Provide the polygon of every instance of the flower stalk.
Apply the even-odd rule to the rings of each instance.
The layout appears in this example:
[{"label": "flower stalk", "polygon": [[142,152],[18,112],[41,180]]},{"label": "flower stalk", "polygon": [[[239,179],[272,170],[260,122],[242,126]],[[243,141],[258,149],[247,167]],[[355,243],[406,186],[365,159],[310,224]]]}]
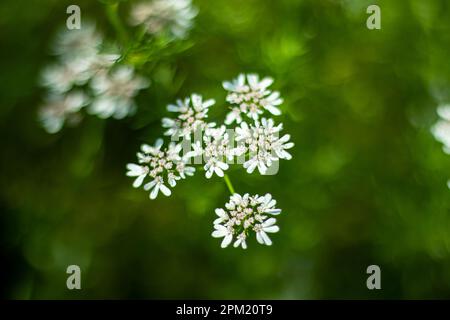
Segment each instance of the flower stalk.
[{"label": "flower stalk", "polygon": [[232,196],[235,192],[235,191],[232,184],[230,179],[228,175],[226,174],[224,174],[224,180]]},{"label": "flower stalk", "polygon": [[106,10],[107,16],[112,25],[116,31],[123,45],[127,42],[128,38],[128,36],[124,27],[122,24],[118,14],[118,12],[119,2],[112,4],[106,6]]}]

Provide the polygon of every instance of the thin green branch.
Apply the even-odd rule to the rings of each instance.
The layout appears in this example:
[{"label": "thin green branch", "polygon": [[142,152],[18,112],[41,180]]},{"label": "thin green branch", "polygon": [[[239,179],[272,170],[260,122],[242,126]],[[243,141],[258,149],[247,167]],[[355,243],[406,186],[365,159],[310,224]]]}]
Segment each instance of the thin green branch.
[{"label": "thin green branch", "polygon": [[115,29],[117,33],[119,38],[121,41],[123,46],[127,43],[128,37],[126,30],[122,24],[118,12],[119,2],[111,4],[106,5],[106,12],[109,20],[112,25]]},{"label": "thin green branch", "polygon": [[230,179],[228,175],[226,174],[225,173],[224,178],[225,182],[231,194],[234,194],[235,192],[235,191],[232,184]]}]

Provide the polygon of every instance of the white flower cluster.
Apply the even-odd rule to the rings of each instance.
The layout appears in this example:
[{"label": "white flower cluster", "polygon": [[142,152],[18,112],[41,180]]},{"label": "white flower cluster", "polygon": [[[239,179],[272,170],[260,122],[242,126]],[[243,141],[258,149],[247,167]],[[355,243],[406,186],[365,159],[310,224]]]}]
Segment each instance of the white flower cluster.
[{"label": "white flower cluster", "polygon": [[245,250],[247,247],[246,239],[254,232],[258,243],[271,246],[272,242],[267,233],[275,233],[279,231],[279,227],[275,225],[276,219],[270,216],[281,214],[281,210],[275,208],[276,202],[269,193],[264,196],[255,195],[251,196],[247,193],[242,196],[236,193],[231,196],[229,201],[225,205],[225,209],[219,208],[214,211],[218,217],[214,222],[214,230],[211,235],[216,238],[222,238],[221,247],[225,248],[234,240],[234,247],[240,246]]},{"label": "white flower cluster", "polygon": [[247,173],[251,173],[255,170],[256,166],[261,174],[265,174],[274,161],[281,159],[291,160],[292,156],[285,150],[293,147],[295,143],[289,142],[290,135],[286,134],[279,139],[279,133],[282,129],[283,124],[281,123],[275,127],[273,119],[262,118],[260,123],[257,119],[254,125],[249,126],[246,122],[242,122],[240,126],[236,128],[236,140],[244,143],[236,149],[236,155],[241,155],[249,152],[249,159],[242,165],[247,169]]},{"label": "white flower cluster", "polygon": [[240,74],[237,79],[230,82],[227,81],[223,82],[223,88],[230,92],[225,99],[231,104],[231,110],[226,117],[225,124],[230,124],[235,121],[239,124],[242,120],[242,114],[256,121],[265,109],[274,115],[280,115],[281,111],[277,106],[282,104],[283,100],[277,91],[272,92],[268,88],[273,82],[272,78],[266,77],[259,81],[259,76],[255,74],[247,74],[249,75]]},{"label": "white flower cluster", "polygon": [[162,139],[158,139],[155,145],[151,146],[144,144],[141,147],[141,152],[137,152],[138,164],[131,163],[127,165],[127,176],[136,177],[133,183],[133,187],[137,188],[141,186],[147,176],[153,179],[144,185],[144,189],[150,192],[149,197],[154,200],[157,196],[160,189],[165,196],[171,196],[171,190],[165,184],[172,188],[176,186],[177,180],[183,179],[194,174],[195,168],[186,165],[186,162],[180,157],[181,145],[173,143],[169,144],[168,148],[161,150],[163,143]]},{"label": "white flower cluster", "polygon": [[[257,168],[261,174],[266,174],[273,163],[282,159],[290,160],[292,156],[287,150],[293,147],[289,134],[280,135],[283,128],[283,123],[276,125],[273,119],[262,117],[265,111],[277,115],[282,114],[278,106],[283,102],[278,92],[272,92],[266,88],[273,82],[271,78],[265,78],[260,81],[258,75],[241,75],[232,83],[224,82],[225,89],[232,91],[227,97],[227,101],[240,107],[233,121],[225,121],[226,125],[236,121],[236,128],[228,128],[224,125],[216,126],[216,123],[208,121],[208,111],[215,103],[214,99],[205,100],[197,93],[166,107],[175,116],[162,118],[162,126],[165,130],[164,134],[178,143],[172,142],[167,149],[161,151],[162,139],[153,147],[144,144],[138,154],[138,164],[127,164],[128,176],[135,177],[133,187],[140,187],[147,176],[151,177],[151,181],[143,186],[145,190],[151,190],[150,198],[155,199],[160,191],[168,197],[172,191],[168,188],[176,186],[176,181],[194,173],[195,169],[190,165],[193,159],[195,164],[201,164],[205,172],[205,177],[209,179],[215,174],[219,177],[225,177],[228,187],[233,194],[224,209],[215,209],[219,218],[214,221],[213,237],[223,237],[222,247],[227,247],[234,239],[234,247],[247,248],[246,240],[253,231],[259,243],[269,245],[273,244],[267,234],[278,232],[279,228],[275,225],[276,219],[271,216],[280,214],[281,210],[275,208],[276,202],[269,193],[263,196],[245,194],[242,196],[235,193],[225,172],[236,159],[250,174]],[[249,124],[240,117],[244,112],[250,120]],[[227,120],[232,119],[229,113]]]},{"label": "white flower cluster", "polygon": [[437,112],[440,118],[435,124],[432,128],[431,131],[435,138],[437,140],[443,144],[443,149],[445,153],[450,154],[450,105],[443,105],[438,107]]},{"label": "white flower cluster", "polygon": [[145,79],[135,75],[132,67],[124,65],[113,67],[121,55],[114,53],[101,53],[103,39],[93,24],[84,23],[82,28],[77,30],[64,30],[57,37],[54,47],[54,52],[58,57],[58,62],[45,68],[41,75],[41,84],[48,89],[48,95],[44,104],[39,111],[39,119],[46,130],[50,133],[56,133],[61,129],[66,121],[72,123],[81,119],[80,110],[89,104],[88,112],[103,118],[113,117],[119,119],[131,114],[135,109],[133,98],[138,91],[148,86],[149,82]]},{"label": "white flower cluster", "polygon": [[[222,125],[220,128],[208,128],[205,132],[203,139],[205,146],[202,152],[197,153],[198,155],[202,155],[205,161],[204,169],[206,178],[211,178],[214,172],[219,177],[224,177],[224,171],[229,168],[227,161],[231,161],[235,152],[230,147],[230,136],[226,131],[226,127]],[[199,144],[197,144],[197,148],[199,151]]]},{"label": "white flower cluster", "polygon": [[162,126],[168,130],[163,135],[171,136],[173,140],[182,137],[190,141],[192,134],[200,132],[209,127],[214,127],[216,123],[209,123],[206,121],[208,116],[208,109],[216,102],[211,99],[204,102],[200,95],[196,94],[192,94],[190,98],[186,98],[183,100],[178,100],[176,105],[170,104],[166,107],[169,112],[179,113],[175,119],[166,117],[162,119]]},{"label": "white flower cluster", "polygon": [[185,38],[187,31],[191,28],[194,17],[197,15],[197,10],[192,5],[191,0],[151,0],[138,3],[132,7],[130,21],[132,25],[143,25],[146,32],[153,35],[158,34],[167,34],[174,38]]}]

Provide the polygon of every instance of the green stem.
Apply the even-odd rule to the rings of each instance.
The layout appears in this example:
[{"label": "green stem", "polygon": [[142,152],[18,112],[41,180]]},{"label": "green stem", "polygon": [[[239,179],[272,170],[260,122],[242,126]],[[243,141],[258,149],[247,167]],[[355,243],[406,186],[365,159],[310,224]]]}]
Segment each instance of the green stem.
[{"label": "green stem", "polygon": [[231,194],[234,194],[235,192],[235,191],[230,180],[229,176],[226,174],[225,173],[224,178],[225,182]]},{"label": "green stem", "polygon": [[119,60],[122,61],[126,60],[131,51],[135,49],[135,47],[140,45],[146,34],[146,30],[145,27],[142,27],[139,31],[137,36],[135,40],[132,40],[132,44],[129,44],[128,47],[125,51],[122,56]]},{"label": "green stem", "polygon": [[119,2],[112,4],[106,6],[106,10],[108,18],[115,29],[123,45],[126,43],[128,38],[127,33],[119,18],[118,12]]}]

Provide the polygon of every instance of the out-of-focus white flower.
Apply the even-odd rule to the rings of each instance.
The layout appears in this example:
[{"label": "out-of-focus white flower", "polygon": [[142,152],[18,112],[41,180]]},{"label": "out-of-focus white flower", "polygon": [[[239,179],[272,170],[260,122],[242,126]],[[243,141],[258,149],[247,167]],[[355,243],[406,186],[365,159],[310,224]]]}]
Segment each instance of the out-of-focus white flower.
[{"label": "out-of-focus white flower", "polygon": [[91,80],[91,87],[94,93],[97,97],[91,105],[88,112],[98,115],[101,118],[106,118],[113,117],[117,119],[121,119],[131,114],[135,111],[134,97],[139,90],[148,87],[149,83],[146,79],[135,75],[132,67],[122,65],[108,73],[99,73]]},{"label": "out-of-focus white flower", "polygon": [[[100,49],[104,38],[96,29],[94,24],[87,22],[83,22],[83,27],[78,30],[63,30],[57,36],[54,46],[53,51],[59,58],[58,62],[43,69],[40,80],[41,84],[46,87],[54,95],[68,93],[74,90],[83,90],[85,94],[91,96],[93,92],[97,98],[91,99],[92,103],[87,109],[90,113],[95,114],[102,118],[114,117],[120,119],[133,113],[136,107],[133,100],[138,91],[148,86],[149,82],[145,79],[135,75],[132,67],[122,65],[114,69],[114,64],[120,59],[120,54],[113,52],[101,52]],[[88,90],[89,83],[92,90]],[[77,119],[81,118],[80,114]]]},{"label": "out-of-focus white flower", "polygon": [[41,76],[41,84],[49,89],[54,92],[59,93],[63,93],[69,91],[75,85],[82,85],[86,83],[89,79],[89,75],[87,73],[88,67],[89,69],[89,64],[84,61],[80,60],[73,60],[65,63],[50,65],[43,69]]},{"label": "out-of-focus white flower", "polygon": [[65,59],[70,58],[89,57],[95,55],[98,51],[99,47],[102,42],[102,36],[96,29],[95,25],[91,22],[83,21],[83,26],[79,29],[69,30],[66,28],[62,29],[58,34],[55,42],[53,46],[53,51],[56,55],[61,56]]},{"label": "out-of-focus white flower", "polygon": [[113,53],[101,53],[99,50],[103,40],[101,34],[96,31],[94,23],[85,22],[82,29],[69,30],[65,29],[58,34],[55,41],[53,51],[59,58],[59,63],[45,67],[41,75],[42,85],[46,86],[52,91],[60,93],[67,92],[74,86],[80,86],[86,84],[95,74],[108,70],[121,55]]},{"label": "out-of-focus white flower", "polygon": [[184,38],[187,32],[191,28],[194,17],[197,15],[197,10],[192,5],[191,0],[152,0],[138,3],[131,8],[131,17],[130,21],[132,25],[144,25],[147,33],[154,35],[162,34],[164,33],[176,38]]},{"label": "out-of-focus white flower", "polygon": [[89,77],[92,77],[99,73],[107,72],[114,64],[120,57],[120,54],[112,53],[99,53],[89,57],[84,58],[87,62],[88,66],[87,71]]},{"label": "out-of-focus white flower", "polygon": [[236,141],[243,143],[237,148],[235,148],[235,154],[239,156],[248,152],[249,154],[249,159],[242,165],[247,169],[247,173],[251,173],[255,170],[256,166],[261,174],[265,174],[274,161],[278,161],[280,159],[290,160],[292,157],[290,153],[286,151],[294,146],[294,143],[289,142],[290,137],[289,133],[279,138],[279,133],[282,129],[282,123],[276,126],[274,125],[274,121],[271,119],[262,118],[260,122],[255,120],[255,124],[250,126],[245,122],[241,122],[240,127],[236,127]]},{"label": "out-of-focus white flower", "polygon": [[208,109],[216,102],[212,99],[203,101],[202,96],[193,93],[190,98],[186,98],[183,100],[177,100],[176,105],[171,104],[166,107],[169,112],[179,113],[176,118],[168,118],[166,117],[162,119],[162,126],[168,130],[163,134],[176,138],[183,137],[188,140],[191,140],[191,135],[199,130],[203,130],[207,128],[215,126],[215,123],[210,123],[206,122],[208,115]]},{"label": "out-of-focus white flower", "polygon": [[443,105],[438,107],[437,112],[440,118],[435,124],[432,128],[431,131],[437,141],[443,143],[443,149],[445,153],[450,154],[450,105]]},{"label": "out-of-focus white flower", "polygon": [[183,179],[194,174],[195,168],[186,165],[186,162],[180,157],[181,145],[173,143],[169,144],[168,148],[161,150],[163,143],[162,139],[158,139],[153,147],[145,144],[141,145],[141,151],[137,153],[138,164],[128,163],[126,176],[135,177],[133,187],[137,188],[141,186],[147,176],[151,178],[151,181],[144,185],[144,189],[150,192],[149,199],[155,199],[160,191],[167,196],[171,195],[171,191],[169,187],[175,187],[178,180]]},{"label": "out-of-focus white flower", "polygon": [[243,113],[254,120],[257,120],[262,113],[266,110],[275,115],[280,115],[281,111],[278,107],[283,101],[278,91],[273,92],[267,88],[274,82],[272,78],[266,77],[259,81],[259,76],[255,74],[247,74],[249,75],[240,74],[237,79],[230,82],[227,81],[223,82],[223,88],[230,92],[225,99],[233,106],[231,110],[226,117],[225,124],[230,124],[235,121],[238,123],[242,122],[241,113]]},{"label": "out-of-focus white flower", "polygon": [[66,95],[55,95],[53,94],[47,97],[47,100],[43,106],[39,109],[38,116],[39,119],[46,131],[50,133],[56,133],[61,129],[66,121],[72,124],[76,123],[81,119],[81,115],[78,113],[82,107],[86,105],[88,101],[87,97],[81,91],[74,91]]},{"label": "out-of-focus white flower", "polygon": [[216,209],[215,212],[218,217],[213,223],[214,229],[212,236],[216,238],[222,238],[221,247],[224,248],[231,244],[235,237],[234,247],[240,246],[245,250],[247,246],[246,240],[253,231],[259,244],[271,245],[272,242],[267,233],[275,233],[279,231],[279,227],[275,225],[276,219],[270,216],[280,214],[281,210],[275,208],[276,202],[269,193],[264,196],[255,195],[251,196],[247,193],[242,196],[236,193],[231,196],[229,201],[225,205],[225,209],[221,208]]}]

